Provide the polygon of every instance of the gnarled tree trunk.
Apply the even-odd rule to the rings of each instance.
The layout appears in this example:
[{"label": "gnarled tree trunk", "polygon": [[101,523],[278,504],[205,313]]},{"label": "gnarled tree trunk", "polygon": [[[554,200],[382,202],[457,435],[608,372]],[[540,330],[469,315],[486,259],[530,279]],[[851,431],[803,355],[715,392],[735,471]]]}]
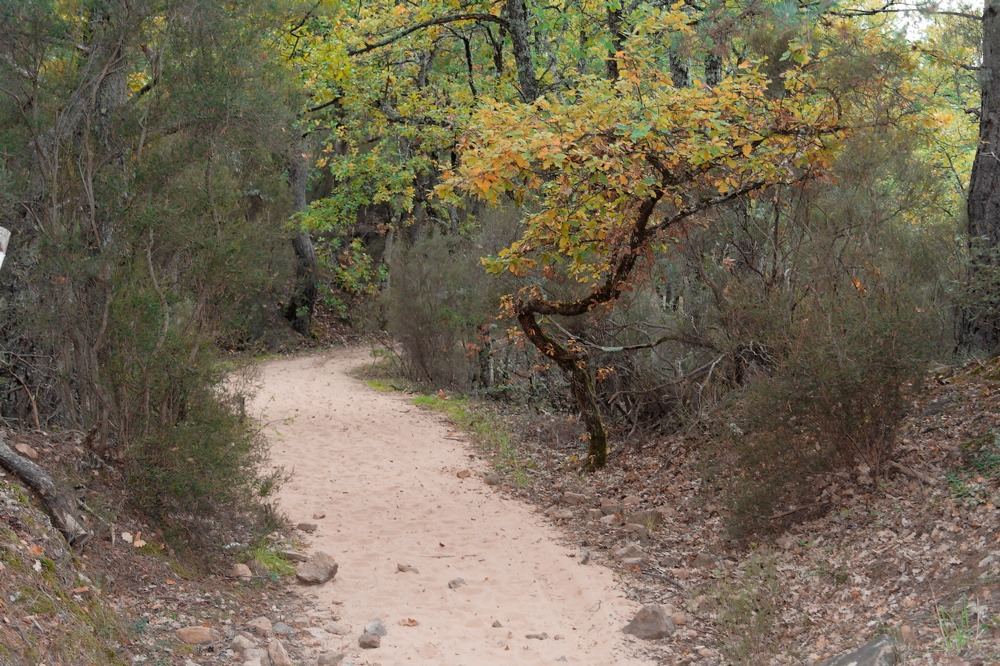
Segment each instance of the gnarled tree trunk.
[{"label": "gnarled tree trunk", "polygon": [[0,465],[21,480],[38,495],[57,528],[65,537],[70,545],[76,547],[82,546],[92,536],[80,519],[73,500],[59,488],[48,473],[35,463],[21,456],[8,446],[0,435]]}]

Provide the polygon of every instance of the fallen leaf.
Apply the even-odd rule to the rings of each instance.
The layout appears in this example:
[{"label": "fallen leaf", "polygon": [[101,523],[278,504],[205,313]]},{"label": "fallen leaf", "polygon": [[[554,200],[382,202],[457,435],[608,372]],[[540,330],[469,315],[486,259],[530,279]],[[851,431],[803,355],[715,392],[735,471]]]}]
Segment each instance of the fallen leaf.
[{"label": "fallen leaf", "polygon": [[400,626],[413,627],[419,624],[417,620],[413,618],[404,618],[399,621]]}]

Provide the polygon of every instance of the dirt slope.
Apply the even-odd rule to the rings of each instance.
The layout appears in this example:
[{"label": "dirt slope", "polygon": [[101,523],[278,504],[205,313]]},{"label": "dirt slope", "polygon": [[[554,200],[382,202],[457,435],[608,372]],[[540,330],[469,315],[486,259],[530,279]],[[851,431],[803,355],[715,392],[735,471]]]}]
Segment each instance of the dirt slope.
[{"label": "dirt slope", "polygon": [[[633,656],[620,629],[636,609],[607,568],[580,564],[552,526],[544,522],[528,505],[504,497],[481,481],[481,464],[470,455],[471,449],[435,417],[412,406],[402,397],[374,392],[348,373],[368,360],[365,351],[338,351],[330,354],[269,362],[261,368],[261,389],[253,406],[268,427],[274,461],[293,473],[279,500],[292,521],[318,523],[310,547],[330,553],[341,565],[335,581],[319,588],[303,588],[303,594],[312,595],[316,619],[337,615],[352,631],[322,649],[346,649],[357,663],[464,665],[572,663],[597,665],[650,663]],[[381,617],[389,631],[377,650],[360,650],[356,641],[366,622]],[[418,572],[397,572],[398,564],[412,565]],[[451,590],[448,582],[462,577],[466,583]],[[416,627],[399,624],[406,617],[418,621]],[[546,640],[525,636],[546,633]]]}]

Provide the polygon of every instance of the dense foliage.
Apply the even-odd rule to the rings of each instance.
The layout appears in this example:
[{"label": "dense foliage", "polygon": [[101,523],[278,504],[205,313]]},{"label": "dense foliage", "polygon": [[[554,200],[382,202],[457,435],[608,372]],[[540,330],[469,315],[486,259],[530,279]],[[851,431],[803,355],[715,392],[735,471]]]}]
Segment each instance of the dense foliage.
[{"label": "dense foliage", "polygon": [[[895,427],[930,358],[995,349],[998,231],[984,182],[969,181],[992,140],[992,96],[975,71],[991,64],[995,6],[987,1],[985,14],[908,5],[777,0],[725,2],[467,0],[218,2],[211,0],[6,0],[0,8],[0,212],[17,248],[4,271],[5,416],[77,426],[101,455],[125,462],[154,514],[193,511],[161,499],[212,495],[208,477],[231,476],[259,461],[259,450],[220,394],[212,350],[274,339],[284,316],[308,336],[316,302],[344,320],[388,329],[400,345],[404,369],[417,379],[572,409],[582,416],[581,457],[590,468],[604,465],[617,435],[695,426],[732,445],[721,458],[746,497],[796,490],[775,480],[860,463],[877,475],[891,462]],[[250,477],[227,490],[253,494],[262,481]],[[234,461],[218,454],[227,445],[241,452]]]}]

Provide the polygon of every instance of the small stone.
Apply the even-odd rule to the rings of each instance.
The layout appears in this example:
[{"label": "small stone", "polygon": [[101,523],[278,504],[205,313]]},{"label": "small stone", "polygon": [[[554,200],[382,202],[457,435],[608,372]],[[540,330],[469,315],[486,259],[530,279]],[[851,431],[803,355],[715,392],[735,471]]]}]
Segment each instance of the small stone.
[{"label": "small stone", "polygon": [[708,553],[698,553],[692,561],[692,566],[699,568],[706,569],[715,568],[718,564],[718,559]]},{"label": "small stone", "polygon": [[295,550],[282,550],[277,552],[282,558],[292,562],[306,562],[309,557],[305,554]]},{"label": "small stone", "polygon": [[268,637],[273,633],[273,627],[271,622],[266,616],[260,616],[248,622],[247,625],[257,636]]},{"label": "small stone", "polygon": [[664,521],[663,513],[659,510],[646,510],[640,511],[632,512],[627,515],[626,522],[641,525],[650,530],[657,529]]},{"label": "small stone", "polygon": [[312,514],[312,519],[317,520],[321,520],[325,518],[326,514],[321,512],[317,512],[317,513]]},{"label": "small stone", "polygon": [[589,497],[584,494],[566,491],[562,496],[562,503],[572,506],[577,506],[584,505],[589,503]]},{"label": "small stone", "polygon": [[278,635],[289,636],[295,633],[295,629],[289,625],[282,622],[278,622],[273,624],[273,632]]},{"label": "small stone", "polygon": [[301,531],[309,533],[313,533],[317,531],[318,525],[314,523],[301,522],[296,525],[296,528]]},{"label": "small stone", "polygon": [[918,605],[916,598],[912,596],[908,596],[903,598],[901,603],[904,608],[911,609]]},{"label": "small stone", "polygon": [[456,476],[461,479],[469,478],[472,474],[470,470],[466,469],[462,469],[457,472]]},{"label": "small stone", "polygon": [[639,542],[644,544],[650,542],[650,534],[648,529],[644,525],[631,523],[625,525],[624,530],[630,535],[638,540]]},{"label": "small stone", "polygon": [[646,561],[644,557],[629,557],[627,558],[623,558],[621,561],[622,564],[628,566],[639,566],[643,565]]},{"label": "small stone", "polygon": [[418,569],[412,565],[399,563],[397,565],[397,572],[406,573],[408,572],[413,573],[419,573]]},{"label": "small stone", "polygon": [[365,625],[364,629],[364,633],[380,636],[384,636],[387,634],[387,630],[383,622],[380,618],[375,618]]},{"label": "small stone", "polygon": [[594,520],[598,520],[604,515],[600,508],[589,508],[586,514],[589,519]]},{"label": "small stone", "polygon": [[270,666],[270,661],[266,650],[260,648],[256,648],[247,651],[243,656],[243,666]]},{"label": "small stone", "polygon": [[494,628],[500,628],[503,626],[501,622],[499,620],[495,620],[492,624],[491,626]]},{"label": "small stone", "polygon": [[317,659],[316,666],[339,666],[346,656],[344,653],[323,653]]},{"label": "small stone", "polygon": [[641,498],[636,495],[629,495],[622,501],[622,505],[626,510],[631,509],[637,507],[641,504]]},{"label": "small stone", "polygon": [[579,551],[579,561],[581,565],[585,565],[589,563],[592,558],[592,552],[588,549],[584,548]]},{"label": "small stone", "polygon": [[617,525],[620,521],[620,517],[616,514],[608,514],[601,517],[600,521],[603,525],[610,526]]},{"label": "small stone", "polygon": [[616,501],[607,499],[602,499],[600,505],[601,512],[605,515],[609,515],[623,512],[622,511],[622,504]]},{"label": "small stone", "polygon": [[327,632],[331,634],[338,635],[345,635],[350,633],[350,627],[346,625],[335,622],[331,622],[324,627]]},{"label": "small stone", "polygon": [[358,638],[358,645],[364,649],[372,649],[380,647],[380,635],[364,633]]},{"label": "small stone", "polygon": [[629,558],[644,557],[644,552],[638,543],[632,542],[617,550],[616,550],[614,554],[617,559],[622,560]]},{"label": "small stone", "polygon": [[500,475],[494,472],[490,472],[492,473],[487,473],[484,477],[484,481],[487,485],[494,486],[500,485],[501,481]]},{"label": "small stone", "polygon": [[458,577],[448,582],[448,587],[453,590],[466,585],[466,581],[462,578]]},{"label": "small stone", "polygon": [[688,618],[686,614],[680,611],[676,611],[671,614],[671,619],[673,623],[677,626],[684,626],[688,624]]},{"label": "small stone", "polygon": [[230,573],[230,577],[237,578],[243,580],[248,580],[252,578],[253,574],[249,566],[243,563],[235,563],[231,569]]},{"label": "small stone", "polygon": [[909,643],[911,644],[916,643],[916,634],[914,628],[908,624],[902,624],[899,629],[899,636],[904,643]]},{"label": "small stone", "polygon": [[572,509],[557,509],[549,513],[550,517],[556,520],[569,520],[574,517],[574,513]]},{"label": "small stone", "polygon": [[544,640],[549,638],[548,633],[542,632],[540,633],[530,633],[525,635],[525,639]]},{"label": "small stone", "polygon": [[322,584],[334,578],[338,570],[338,565],[334,559],[325,553],[321,552],[317,552],[310,556],[307,561],[300,564],[296,573],[296,577],[302,584],[317,585]]},{"label": "small stone", "polygon": [[36,449],[25,443],[18,443],[13,446],[14,450],[23,456],[28,458],[33,461],[38,460],[39,455]]},{"label": "small stone", "polygon": [[267,654],[269,658],[271,666],[294,666],[282,642],[278,639],[273,639],[268,646]]},{"label": "small stone", "polygon": [[623,632],[648,640],[653,640],[663,638],[673,633],[674,629],[673,622],[664,609],[660,605],[651,604],[640,609],[631,621],[623,628]]},{"label": "small stone", "polygon": [[190,626],[181,628],[175,631],[176,637],[182,642],[191,645],[198,645],[213,642],[219,640],[219,635],[217,631],[207,626]]},{"label": "small stone", "polygon": [[564,640],[564,636],[561,635],[561,634],[557,634],[553,636],[553,640]]},{"label": "small stone", "polygon": [[254,649],[256,645],[253,640],[242,634],[237,634],[230,643],[230,647],[238,654],[242,656],[249,650]]}]

